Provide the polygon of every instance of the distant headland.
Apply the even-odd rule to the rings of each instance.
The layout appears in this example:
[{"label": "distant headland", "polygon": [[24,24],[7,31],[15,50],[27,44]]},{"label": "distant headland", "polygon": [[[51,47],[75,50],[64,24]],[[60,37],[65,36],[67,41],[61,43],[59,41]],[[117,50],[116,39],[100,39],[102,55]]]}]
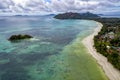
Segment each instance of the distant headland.
[{"label": "distant headland", "polygon": [[59,19],[82,19],[85,18],[83,19],[88,18],[100,18],[100,16],[99,15],[88,12],[84,13],[79,13],[67,12],[68,13],[59,14],[55,16],[54,17],[54,18]]}]

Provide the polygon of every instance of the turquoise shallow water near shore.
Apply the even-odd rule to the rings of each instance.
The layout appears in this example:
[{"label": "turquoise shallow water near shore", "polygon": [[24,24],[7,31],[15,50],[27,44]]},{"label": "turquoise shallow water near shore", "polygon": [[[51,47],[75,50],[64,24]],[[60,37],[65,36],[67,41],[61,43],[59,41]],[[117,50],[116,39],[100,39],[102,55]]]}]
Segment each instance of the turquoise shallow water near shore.
[{"label": "turquoise shallow water near shore", "polygon": [[[97,26],[96,22],[92,21],[82,20],[57,20],[52,18],[40,17],[0,17],[0,69],[0,80],[107,80],[107,78],[102,70],[98,65],[94,59],[89,54],[86,49],[81,42],[83,38],[92,33],[93,31]],[[29,34],[35,37],[33,38],[35,39],[28,40],[24,40],[20,42],[16,43],[12,43],[7,40],[12,34],[20,34],[18,33]]]}]

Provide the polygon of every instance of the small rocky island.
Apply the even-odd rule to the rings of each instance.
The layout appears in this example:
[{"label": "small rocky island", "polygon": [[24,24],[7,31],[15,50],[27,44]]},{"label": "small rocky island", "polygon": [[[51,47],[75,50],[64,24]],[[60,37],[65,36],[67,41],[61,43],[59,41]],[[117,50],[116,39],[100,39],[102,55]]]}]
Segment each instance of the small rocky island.
[{"label": "small rocky island", "polygon": [[17,35],[13,35],[7,40],[11,41],[15,41],[20,40],[34,38],[32,36],[25,34],[19,34]]},{"label": "small rocky island", "polygon": [[97,15],[89,12],[83,13],[79,13],[67,12],[68,13],[59,14],[55,16],[54,17],[54,18],[59,19],[85,19],[88,18],[86,19],[91,18],[97,18],[101,17]]}]

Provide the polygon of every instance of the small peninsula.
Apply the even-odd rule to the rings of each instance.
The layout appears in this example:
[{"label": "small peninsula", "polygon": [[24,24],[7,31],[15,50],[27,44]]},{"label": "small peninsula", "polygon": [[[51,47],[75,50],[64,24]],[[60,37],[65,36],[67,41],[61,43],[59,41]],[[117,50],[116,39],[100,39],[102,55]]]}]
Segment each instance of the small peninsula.
[{"label": "small peninsula", "polygon": [[19,34],[17,35],[13,35],[7,40],[12,41],[20,40],[34,38],[32,36],[25,34]]}]

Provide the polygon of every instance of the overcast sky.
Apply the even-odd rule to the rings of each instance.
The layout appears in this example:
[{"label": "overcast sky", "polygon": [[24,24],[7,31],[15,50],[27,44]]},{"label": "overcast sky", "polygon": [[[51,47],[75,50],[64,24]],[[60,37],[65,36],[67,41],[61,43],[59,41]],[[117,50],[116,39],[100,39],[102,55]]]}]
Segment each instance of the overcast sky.
[{"label": "overcast sky", "polygon": [[42,14],[51,13],[68,12],[84,12],[89,11],[95,13],[112,14],[119,14],[120,12],[120,0],[0,0],[0,14],[14,14],[18,13],[23,14],[25,13],[30,14]]}]

